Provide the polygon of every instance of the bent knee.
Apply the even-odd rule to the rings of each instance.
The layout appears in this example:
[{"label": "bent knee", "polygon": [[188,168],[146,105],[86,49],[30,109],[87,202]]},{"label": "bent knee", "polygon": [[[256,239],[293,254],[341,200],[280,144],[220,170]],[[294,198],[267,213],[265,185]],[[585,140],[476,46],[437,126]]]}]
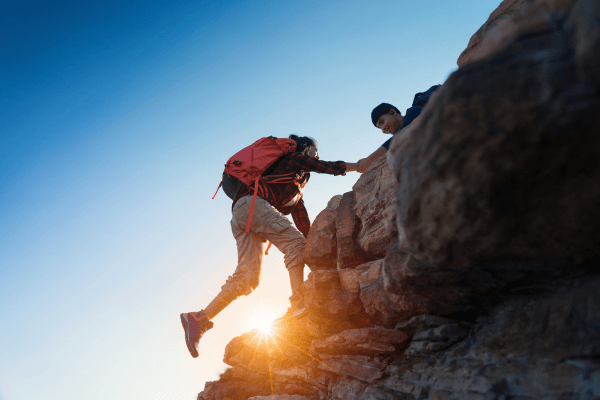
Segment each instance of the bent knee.
[{"label": "bent knee", "polygon": [[243,273],[236,273],[228,278],[227,282],[223,285],[221,289],[230,293],[236,298],[245,295],[249,295],[254,290],[255,290],[259,283],[259,275],[250,271],[247,271]]}]

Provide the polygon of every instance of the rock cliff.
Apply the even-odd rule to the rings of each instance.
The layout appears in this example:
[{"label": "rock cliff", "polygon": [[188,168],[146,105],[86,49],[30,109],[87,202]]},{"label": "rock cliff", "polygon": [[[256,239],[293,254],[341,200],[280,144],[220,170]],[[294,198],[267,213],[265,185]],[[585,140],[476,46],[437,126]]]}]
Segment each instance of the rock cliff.
[{"label": "rock cliff", "polygon": [[275,322],[271,335],[253,331],[232,339],[225,351],[224,361],[231,366],[218,381],[208,382],[197,399],[277,399],[281,400],[344,399],[600,399],[600,164],[600,0],[504,0],[474,37],[458,60],[459,67],[433,96],[420,116],[393,140],[387,159],[382,157],[363,174],[350,192],[334,197],[315,220],[307,242],[305,260],[311,271],[301,290],[310,313],[303,319],[284,318]]}]

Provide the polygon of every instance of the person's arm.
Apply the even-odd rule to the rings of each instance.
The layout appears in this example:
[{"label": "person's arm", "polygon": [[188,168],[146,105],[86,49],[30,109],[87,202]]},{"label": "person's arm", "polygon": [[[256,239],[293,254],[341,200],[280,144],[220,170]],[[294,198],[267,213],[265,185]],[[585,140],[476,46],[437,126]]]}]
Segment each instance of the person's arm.
[{"label": "person's arm", "polygon": [[303,198],[300,198],[298,202],[295,205],[291,213],[292,214],[292,218],[295,224],[299,231],[303,234],[307,239],[311,224],[309,217],[306,209],[304,203]]},{"label": "person's arm", "polygon": [[379,147],[379,148],[366,158],[362,159],[358,161],[358,166],[357,170],[359,173],[363,173],[372,163],[380,157],[384,156],[386,154],[387,150],[384,146]]},{"label": "person's arm", "polygon": [[346,165],[346,172],[349,172],[358,171],[359,165],[359,163],[345,163]]},{"label": "person's arm", "polygon": [[308,172],[314,172],[335,175],[344,175],[347,170],[347,166],[345,162],[341,161],[334,162],[324,161],[299,153],[292,153],[287,160],[289,167],[296,168]]}]

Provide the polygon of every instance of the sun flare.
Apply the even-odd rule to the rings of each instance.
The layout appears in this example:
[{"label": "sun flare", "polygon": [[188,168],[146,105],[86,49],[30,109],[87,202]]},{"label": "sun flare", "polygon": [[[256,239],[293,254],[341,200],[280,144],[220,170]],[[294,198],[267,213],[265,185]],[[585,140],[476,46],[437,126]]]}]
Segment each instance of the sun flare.
[{"label": "sun flare", "polygon": [[252,329],[258,329],[261,333],[266,334],[271,334],[271,325],[276,316],[272,312],[264,310],[260,310],[262,311],[255,312],[253,316],[251,321],[251,325]]}]

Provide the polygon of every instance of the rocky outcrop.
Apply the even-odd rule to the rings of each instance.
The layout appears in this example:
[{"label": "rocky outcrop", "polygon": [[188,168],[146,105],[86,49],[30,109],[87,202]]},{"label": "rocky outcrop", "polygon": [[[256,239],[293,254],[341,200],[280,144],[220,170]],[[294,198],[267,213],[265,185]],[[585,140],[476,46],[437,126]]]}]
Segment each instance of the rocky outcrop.
[{"label": "rocky outcrop", "polygon": [[395,215],[395,198],[396,184],[392,171],[387,165],[385,157],[381,157],[364,172],[352,188],[356,198],[355,212],[361,223],[356,239],[357,246],[371,257],[382,258],[385,254],[387,246],[395,240],[390,234],[395,228],[390,216]]},{"label": "rocky outcrop", "polygon": [[337,246],[336,223],[337,211],[343,196],[338,195],[333,197],[328,203],[327,207],[315,218],[308,236],[304,256],[304,260],[311,270],[330,269],[336,269],[337,265]]},{"label": "rocky outcrop", "polygon": [[[312,272],[300,290],[310,312],[298,320],[288,314],[275,322],[271,335],[253,331],[233,339],[227,347],[224,360],[230,367],[217,382],[208,382],[198,399],[487,399],[600,399],[600,229],[600,165],[600,80],[596,72],[600,69],[600,0],[505,0],[471,41],[456,70],[430,100],[419,117],[393,139],[388,159],[382,158],[363,174],[351,192],[333,198],[311,227],[305,255]],[[495,36],[494,46],[485,38]]]}]

